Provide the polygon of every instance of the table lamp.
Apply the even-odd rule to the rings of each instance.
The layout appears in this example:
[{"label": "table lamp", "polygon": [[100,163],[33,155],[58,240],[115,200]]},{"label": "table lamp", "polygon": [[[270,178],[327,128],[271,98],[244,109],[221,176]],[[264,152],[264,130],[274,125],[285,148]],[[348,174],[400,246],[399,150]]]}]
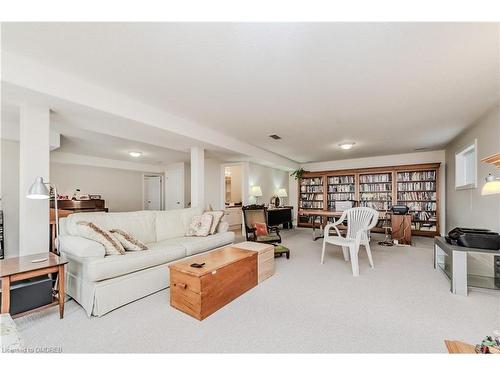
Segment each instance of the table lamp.
[{"label": "table lamp", "polygon": [[25,198],[32,199],[49,199],[50,197],[49,187],[52,187],[54,189],[55,203],[55,217],[56,233],[55,242],[57,255],[59,255],[59,243],[58,239],[59,235],[58,209],[57,191],[56,186],[52,184],[43,180],[43,177],[37,177],[32,185],[29,190]]},{"label": "table lamp", "polygon": [[260,186],[256,185],[251,187],[251,195],[255,197],[256,199],[256,204],[258,204],[258,198],[262,196],[262,191]]},{"label": "table lamp", "polygon": [[284,199],[279,199],[282,198],[286,198],[287,196],[287,194],[286,189],[282,188],[279,188],[277,192],[277,203],[276,201],[277,206],[282,207],[284,204]]}]

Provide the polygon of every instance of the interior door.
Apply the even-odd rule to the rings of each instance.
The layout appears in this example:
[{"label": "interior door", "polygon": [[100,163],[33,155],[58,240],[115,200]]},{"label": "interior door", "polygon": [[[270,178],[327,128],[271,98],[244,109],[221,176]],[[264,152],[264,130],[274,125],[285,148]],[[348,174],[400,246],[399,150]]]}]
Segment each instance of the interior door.
[{"label": "interior door", "polygon": [[184,207],[184,173],[182,169],[178,168],[169,169],[166,173],[166,209],[176,209]]},{"label": "interior door", "polygon": [[162,176],[144,176],[144,210],[161,210],[162,182]]}]

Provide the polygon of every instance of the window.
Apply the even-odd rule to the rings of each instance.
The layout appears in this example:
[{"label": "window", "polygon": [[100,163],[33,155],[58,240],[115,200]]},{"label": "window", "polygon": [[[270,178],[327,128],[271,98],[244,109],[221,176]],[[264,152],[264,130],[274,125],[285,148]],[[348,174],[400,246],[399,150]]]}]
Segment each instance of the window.
[{"label": "window", "polygon": [[460,152],[455,154],[455,189],[472,189],[477,187],[477,140],[475,140],[473,144],[469,145]]}]

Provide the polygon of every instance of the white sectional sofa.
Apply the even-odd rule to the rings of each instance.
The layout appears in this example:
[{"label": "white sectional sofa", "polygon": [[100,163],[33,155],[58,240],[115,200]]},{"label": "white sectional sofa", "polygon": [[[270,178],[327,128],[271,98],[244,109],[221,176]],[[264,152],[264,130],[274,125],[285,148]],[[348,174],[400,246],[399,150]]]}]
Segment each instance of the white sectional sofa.
[{"label": "white sectional sofa", "polygon": [[[86,311],[89,316],[101,316],[112,310],[169,286],[169,263],[199,253],[225,246],[234,242],[234,233],[229,231],[227,223],[222,220],[215,234],[205,237],[185,237],[186,230],[193,216],[201,213],[202,209],[189,208],[169,211],[146,211],[115,213],[76,213],[60,220],[60,251],[69,261],[66,273],[66,286],[67,294],[76,300]],[[80,221],[92,222],[105,229],[122,229],[148,245],[148,250],[138,251],[127,251],[125,255],[106,256],[103,244],[79,236],[79,229],[76,223]]]}]

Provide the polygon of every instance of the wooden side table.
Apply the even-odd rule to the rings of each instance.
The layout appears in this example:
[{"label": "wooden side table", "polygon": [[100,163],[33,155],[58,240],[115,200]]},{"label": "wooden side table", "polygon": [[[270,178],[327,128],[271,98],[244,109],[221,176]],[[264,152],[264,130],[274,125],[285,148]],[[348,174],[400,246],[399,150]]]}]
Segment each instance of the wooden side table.
[{"label": "wooden side table", "polygon": [[[57,280],[53,300],[50,304],[28,311],[13,316],[13,318],[59,304],[60,317],[62,320],[64,313],[65,285],[64,284],[65,277],[64,272],[64,266],[68,263],[67,260],[49,252],[43,253],[20,257],[8,258],[0,261],[0,274],[2,285],[1,314],[9,313],[10,307],[10,286],[12,282],[23,280],[44,275],[57,275]],[[40,262],[32,262],[34,260],[47,258],[47,260]]]}]

